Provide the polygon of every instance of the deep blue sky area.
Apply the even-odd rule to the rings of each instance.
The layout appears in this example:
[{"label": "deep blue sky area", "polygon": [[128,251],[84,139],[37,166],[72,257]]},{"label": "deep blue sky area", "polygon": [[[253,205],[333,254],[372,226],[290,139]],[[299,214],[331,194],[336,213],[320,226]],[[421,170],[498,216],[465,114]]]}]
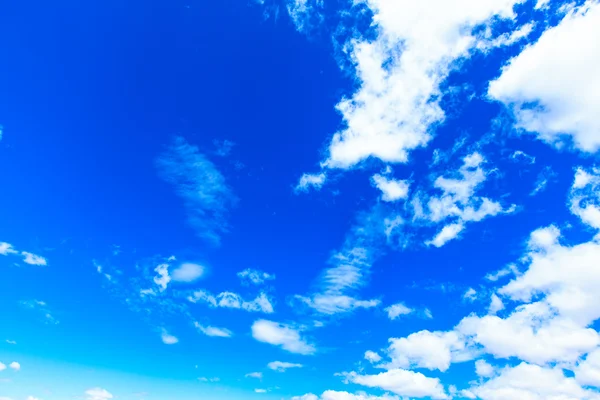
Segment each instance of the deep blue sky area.
[{"label": "deep blue sky area", "polygon": [[332,400],[477,399],[600,399],[599,297],[593,287],[600,283],[600,171],[597,167],[600,129],[594,113],[600,76],[591,66],[600,62],[600,47],[587,41],[600,31],[600,5],[597,1],[473,0],[370,0],[74,1],[0,2],[0,294],[0,400],[128,400],[249,399]]}]

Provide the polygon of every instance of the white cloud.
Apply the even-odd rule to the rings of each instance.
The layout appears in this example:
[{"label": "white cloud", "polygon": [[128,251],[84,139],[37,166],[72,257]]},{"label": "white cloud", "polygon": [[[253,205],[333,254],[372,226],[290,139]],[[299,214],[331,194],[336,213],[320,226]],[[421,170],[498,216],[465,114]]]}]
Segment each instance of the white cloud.
[{"label": "white cloud", "polygon": [[7,344],[16,345],[17,343],[17,342],[13,340],[8,340],[7,338],[6,342]]},{"label": "white cloud", "polygon": [[568,319],[557,318],[552,310],[542,303],[533,303],[517,307],[519,308],[505,319],[491,315],[480,317],[472,315],[463,319],[457,327],[457,331],[466,336],[469,342],[482,346],[485,352],[493,355],[497,358],[506,358],[517,357],[522,360],[543,365],[550,362],[574,362],[581,356],[600,344],[600,338],[597,332],[591,329],[582,328]]},{"label": "white cloud", "polygon": [[34,254],[30,252],[24,251],[18,252],[10,243],[4,242],[0,242],[0,255],[8,256],[9,255],[16,255],[20,254],[23,258],[23,262],[30,265],[45,266],[47,265],[47,261],[44,257]]},{"label": "white cloud", "polygon": [[522,161],[528,164],[535,164],[536,158],[520,150],[516,150],[518,151],[515,151],[511,154],[510,159],[516,162],[517,161]]},{"label": "white cloud", "polygon": [[299,32],[308,32],[321,23],[323,19],[321,12],[324,0],[287,0],[287,10],[289,15]]},{"label": "white cloud", "polygon": [[413,312],[414,312],[414,310],[406,306],[402,303],[398,303],[390,306],[384,309],[387,313],[389,319],[394,320],[403,315],[407,315]]},{"label": "white cloud", "polygon": [[501,76],[490,84],[489,93],[491,97],[504,103],[514,111],[518,127],[536,133],[540,139],[550,143],[560,143],[564,136],[570,136],[578,149],[587,152],[594,152],[600,148],[600,122],[597,116],[597,111],[600,107],[600,100],[597,94],[600,90],[600,72],[597,66],[600,62],[600,50],[590,38],[600,36],[600,4],[595,1],[587,1],[584,5],[567,13],[566,17],[556,26],[545,31],[537,42],[529,46],[511,61],[503,70]]},{"label": "white cloud", "polygon": [[197,147],[190,144],[181,137],[177,137],[174,142],[161,157],[157,158],[157,166],[163,179],[174,186],[176,192],[183,200],[188,213],[189,224],[196,229],[197,235],[215,244],[219,244],[221,235],[228,231],[226,216],[231,206],[235,204],[236,199],[226,182],[224,177],[212,162],[201,153]]},{"label": "white cloud", "polygon": [[166,290],[167,287],[171,280],[169,273],[169,264],[161,264],[157,266],[154,270],[157,274],[153,279],[154,283],[159,286],[159,290],[162,292]]},{"label": "white cloud", "polygon": [[582,168],[578,168],[576,172],[574,182],[569,196],[569,200],[571,212],[580,218],[583,223],[600,230],[600,169],[594,169],[587,171]]},{"label": "white cloud", "polygon": [[6,242],[0,242],[0,255],[16,254],[17,252],[12,245]]},{"label": "white cloud", "polygon": [[0,363],[0,371],[6,370],[7,366],[1,362]]},{"label": "white cloud", "polygon": [[231,292],[223,292],[215,296],[203,290],[193,292],[187,299],[193,303],[203,302],[206,303],[211,307],[231,308],[236,309],[242,309],[251,312],[273,313],[274,311],[271,302],[265,293],[260,293],[258,297],[251,301],[246,301],[238,294]]},{"label": "white cloud", "polygon": [[113,399],[114,397],[111,393],[104,389],[100,388],[96,387],[98,388],[93,388],[89,389],[85,392],[86,396],[86,400],[106,400]]},{"label": "white cloud", "polygon": [[505,308],[504,304],[500,298],[494,293],[493,295],[492,293],[490,305],[488,311],[489,314],[495,314]]},{"label": "white cloud", "polygon": [[477,360],[475,363],[476,374],[480,377],[488,378],[493,376],[495,371],[493,366],[484,360]]},{"label": "white cloud", "polygon": [[[513,208],[504,209],[500,203],[476,194],[486,180],[489,173],[481,166],[487,161],[480,153],[474,152],[464,157],[462,166],[457,171],[450,173],[451,177],[439,176],[434,182],[434,187],[443,194],[428,196],[423,194],[414,198],[412,202],[415,220],[425,220],[431,223],[439,223],[450,220],[436,235],[433,239],[425,242],[428,245],[439,247],[456,238],[465,228],[465,224],[469,222],[478,222],[490,216],[512,212]],[[421,196],[427,199],[425,207],[422,203]]]},{"label": "white cloud", "polygon": [[469,390],[483,400],[499,400],[512,399],[535,400],[596,400],[600,398],[597,393],[584,389],[572,378],[567,378],[559,367],[553,368],[546,368],[526,363],[522,363],[514,367],[508,367],[501,371],[500,375],[476,387]]},{"label": "white cloud", "polygon": [[256,320],[252,326],[252,336],[258,341],[278,346],[287,351],[292,353],[305,354],[313,354],[316,350],[314,346],[306,341],[301,335],[299,331],[292,326],[271,321],[265,320]]},{"label": "white cloud", "polygon": [[178,338],[170,334],[164,328],[161,333],[161,339],[164,344],[171,345],[175,344],[179,342]]},{"label": "white cloud", "polygon": [[284,372],[288,369],[293,368],[301,368],[304,366],[301,364],[293,363],[277,361],[273,361],[273,362],[268,363],[267,367],[272,370],[279,372]]},{"label": "white cloud", "polygon": [[298,396],[292,397],[292,400],[400,400],[399,397],[391,395],[385,394],[381,396],[371,395],[361,392],[355,393],[355,394],[343,391],[339,391],[327,390],[321,396],[317,396],[313,394],[309,393],[302,396]]},{"label": "white cloud", "polygon": [[223,337],[228,338],[233,336],[233,333],[229,330],[224,328],[220,328],[211,326],[204,326],[198,323],[199,322],[194,322],[194,325],[199,331],[208,336],[215,337]]},{"label": "white cloud", "polygon": [[200,265],[193,263],[183,263],[177,268],[171,272],[171,280],[178,282],[193,282],[197,280],[203,276],[204,272],[204,267]]},{"label": "white cloud", "polygon": [[417,332],[403,338],[391,338],[389,347],[387,351],[391,361],[382,367],[387,368],[410,368],[415,367],[433,370],[447,371],[453,361],[459,361],[469,358],[464,342],[458,333],[452,331],[448,332],[434,332],[424,331]]},{"label": "white cloud", "polygon": [[16,362],[12,362],[9,364],[9,368],[13,369],[14,371],[18,371],[22,368],[21,367],[20,363]]},{"label": "white cloud", "polygon": [[445,226],[440,230],[432,240],[424,242],[427,245],[432,245],[439,248],[446,244],[448,242],[458,237],[460,233],[464,230],[464,223],[453,223]]},{"label": "white cloud", "polygon": [[584,361],[583,361],[576,367],[575,371],[575,377],[578,383],[582,385],[588,386],[592,386],[600,388],[600,349],[597,349],[592,352],[588,354]]},{"label": "white cloud", "polygon": [[47,265],[47,261],[44,257],[28,252],[24,251],[20,254],[24,257],[23,261],[28,264],[33,265],[41,266],[45,266]]},{"label": "white cloud", "polygon": [[262,379],[263,375],[261,372],[253,372],[245,375],[245,377],[251,378]]},{"label": "white cloud", "polygon": [[258,389],[254,389],[255,393],[267,393],[267,389],[257,388]]},{"label": "white cloud", "polygon": [[[491,39],[486,37],[480,40],[477,46],[478,49],[486,52],[492,49],[500,47],[509,46],[513,44],[517,43],[523,40],[529,36],[533,30],[535,24],[529,23],[522,26],[518,29],[509,33],[505,33],[495,38]],[[491,34],[491,28],[486,29],[486,35]]]},{"label": "white cloud", "polygon": [[301,177],[298,183],[294,189],[296,193],[304,192],[308,192],[312,188],[319,191],[326,181],[327,177],[325,173],[313,174],[308,174],[304,173]]},{"label": "white cloud", "polygon": [[408,182],[403,180],[397,180],[388,178],[379,174],[372,175],[372,181],[375,186],[382,192],[382,200],[386,202],[394,202],[398,200],[405,199],[408,197],[409,186],[410,186]]},{"label": "white cloud", "polygon": [[[27,400],[41,400],[38,398],[33,396],[29,396],[28,395]],[[1,400],[1,397],[0,399]]]},{"label": "white cloud", "polygon": [[477,292],[475,289],[471,288],[469,288],[463,295],[463,299],[473,302],[477,297]]},{"label": "white cloud", "polygon": [[373,388],[379,388],[402,396],[416,398],[448,399],[443,387],[439,379],[427,377],[420,373],[402,369],[394,369],[374,375],[360,375],[355,372],[346,374],[347,381],[357,384]]},{"label": "white cloud", "polygon": [[372,11],[372,26],[375,38],[371,35],[352,39],[344,48],[355,65],[359,89],[349,98],[342,99],[337,106],[346,126],[334,135],[329,146],[327,158],[322,165],[331,168],[349,168],[370,157],[374,157],[386,162],[406,162],[410,151],[427,143],[431,139],[430,128],[443,120],[445,116],[440,106],[440,83],[444,81],[457,59],[465,57],[478,42],[471,32],[473,28],[494,18],[513,18],[512,6],[519,0],[456,0],[452,1],[434,0],[415,2],[401,2],[393,0],[367,0],[363,3]]},{"label": "white cloud", "polygon": [[257,285],[261,285],[266,281],[275,279],[275,275],[254,269],[249,268],[237,273],[238,278],[244,283]]},{"label": "white cloud", "polygon": [[364,358],[371,363],[376,363],[380,361],[381,361],[382,357],[377,353],[369,350],[370,351],[366,351],[364,355]]}]

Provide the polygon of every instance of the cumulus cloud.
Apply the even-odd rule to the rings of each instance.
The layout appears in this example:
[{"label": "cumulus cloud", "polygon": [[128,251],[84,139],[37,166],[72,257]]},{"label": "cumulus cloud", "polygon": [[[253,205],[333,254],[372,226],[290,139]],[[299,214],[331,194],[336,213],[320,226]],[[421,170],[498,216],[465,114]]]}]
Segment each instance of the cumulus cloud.
[{"label": "cumulus cloud", "polygon": [[388,369],[395,368],[402,368],[407,369],[413,367],[444,371],[448,370],[452,362],[470,358],[470,354],[467,352],[465,344],[458,333],[452,331],[448,332],[440,332],[420,331],[403,338],[390,338],[390,347],[386,350],[391,361],[383,366]]},{"label": "cumulus cloud", "polygon": [[469,390],[479,399],[486,400],[520,399],[543,400],[549,399],[596,400],[600,398],[598,393],[582,388],[574,378],[566,377],[560,367],[546,368],[526,363],[522,363],[514,367],[508,367],[502,370],[499,376],[489,380],[482,384]]},{"label": "cumulus cloud", "polygon": [[228,338],[233,336],[233,333],[228,329],[211,326],[206,326],[202,325],[197,322],[194,322],[194,326],[202,333],[207,336],[216,337],[221,337]]},{"label": "cumulus cloud", "polygon": [[20,371],[21,367],[20,363],[16,362],[11,362],[8,367],[15,371]]},{"label": "cumulus cloud", "polygon": [[384,309],[387,313],[388,314],[388,318],[392,320],[396,319],[403,315],[407,315],[412,313],[414,310],[406,306],[402,303],[398,303],[390,306]]},{"label": "cumulus cloud", "polygon": [[252,326],[252,336],[258,341],[281,347],[282,349],[292,353],[302,354],[306,355],[315,353],[316,349],[313,345],[308,343],[305,338],[303,338],[299,330],[289,325],[266,320],[256,320]]},{"label": "cumulus cloud", "polygon": [[444,388],[439,379],[427,377],[421,373],[402,369],[393,369],[374,375],[363,375],[352,372],[345,374],[346,380],[349,382],[368,387],[377,388],[394,393],[400,396],[415,398],[447,399],[449,398],[445,392]]},{"label": "cumulus cloud", "polygon": [[575,147],[583,152],[594,152],[600,148],[600,122],[597,116],[597,111],[600,107],[600,100],[597,95],[600,88],[600,71],[596,67],[600,62],[600,50],[589,38],[600,36],[600,4],[595,1],[587,1],[582,6],[572,9],[557,26],[546,30],[536,43],[529,46],[505,66],[500,77],[489,85],[489,96],[506,104],[514,113],[518,127],[536,133],[540,139],[553,144],[563,144],[565,136],[571,138]]},{"label": "cumulus cloud", "polygon": [[284,372],[288,369],[293,368],[301,368],[304,366],[301,364],[293,363],[277,361],[273,361],[273,362],[268,363],[267,367],[272,370],[279,372]]},{"label": "cumulus cloud", "polygon": [[307,192],[311,189],[320,190],[326,181],[327,177],[325,173],[311,174],[304,173],[301,177],[298,183],[294,189],[296,193]]},{"label": "cumulus cloud", "polygon": [[47,260],[43,257],[29,252],[23,251],[21,253],[24,258],[23,261],[24,262],[31,265],[44,266],[48,265],[47,264]]},{"label": "cumulus cloud", "polygon": [[203,302],[214,308],[217,307],[225,308],[240,309],[252,312],[261,312],[270,314],[274,312],[271,302],[265,293],[260,293],[258,297],[251,301],[246,301],[238,294],[231,292],[223,292],[215,296],[208,292],[203,290],[193,292],[190,296],[187,297],[188,301],[195,303]]},{"label": "cumulus cloud", "polygon": [[382,193],[381,199],[386,202],[394,202],[408,197],[409,186],[410,186],[408,182],[403,180],[395,180],[379,174],[375,174],[372,178],[373,183]]},{"label": "cumulus cloud", "polygon": [[369,350],[370,351],[366,351],[364,355],[365,360],[369,361],[371,363],[376,363],[382,360],[381,356],[377,353]]},{"label": "cumulus cloud", "polygon": [[177,195],[182,198],[188,213],[189,222],[199,236],[215,244],[219,244],[221,235],[228,231],[228,225],[226,221],[226,217],[229,210],[235,203],[236,199],[226,182],[224,177],[217,168],[197,147],[190,144],[182,137],[177,137],[167,151],[157,159],[157,166],[161,177],[175,188]]}]

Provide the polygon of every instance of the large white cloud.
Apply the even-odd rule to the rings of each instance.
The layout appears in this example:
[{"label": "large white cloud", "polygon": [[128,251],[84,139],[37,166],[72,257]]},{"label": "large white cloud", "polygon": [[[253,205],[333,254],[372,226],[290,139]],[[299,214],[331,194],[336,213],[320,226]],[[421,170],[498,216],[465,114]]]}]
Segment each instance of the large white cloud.
[{"label": "large white cloud", "polygon": [[372,156],[386,162],[406,162],[410,151],[427,143],[431,139],[430,127],[444,120],[445,115],[439,104],[441,82],[445,80],[455,60],[468,55],[469,50],[479,44],[472,32],[473,28],[485,23],[494,17],[513,18],[513,7],[520,0],[430,0],[424,1],[394,0],[363,0],[363,4],[367,6],[373,14],[372,22],[377,34],[375,39],[368,37],[352,40],[347,47],[348,54],[355,65],[359,89],[349,98],[345,98],[336,105],[345,123],[345,128],[334,135],[328,149],[328,156],[322,165],[331,168],[349,168]]},{"label": "large white cloud", "polygon": [[501,76],[490,84],[489,95],[511,107],[514,112],[519,127],[536,133],[542,140],[552,143],[561,142],[563,134],[570,136],[578,149],[588,152],[595,152],[600,146],[600,119],[596,116],[600,106],[600,68],[600,49],[595,39],[600,36],[600,4],[596,1],[587,1],[583,6],[569,12],[559,25],[544,32],[538,41],[528,47],[511,61],[503,70]]},{"label": "large white cloud", "polygon": [[529,400],[595,400],[600,398],[599,394],[582,388],[575,379],[566,377],[560,368],[545,368],[525,363],[521,363],[515,367],[509,367],[504,369],[499,376],[489,380],[477,387],[469,391],[482,400],[506,400],[510,399]]}]

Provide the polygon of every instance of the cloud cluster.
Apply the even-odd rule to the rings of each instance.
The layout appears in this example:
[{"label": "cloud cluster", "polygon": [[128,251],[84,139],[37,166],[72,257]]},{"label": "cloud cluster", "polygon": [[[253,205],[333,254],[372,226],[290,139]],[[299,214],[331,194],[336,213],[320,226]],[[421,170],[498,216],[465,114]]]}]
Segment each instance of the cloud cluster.
[{"label": "cloud cluster", "polygon": [[8,256],[9,255],[14,255],[21,256],[23,262],[30,265],[41,266],[46,266],[47,262],[46,258],[26,251],[17,251],[10,243],[4,242],[0,242],[0,255]]},{"label": "cloud cluster", "polygon": [[240,309],[252,312],[260,312],[269,314],[274,312],[272,304],[268,297],[265,293],[260,293],[253,301],[246,301],[238,294],[231,292],[224,292],[214,295],[204,290],[200,290],[192,293],[187,299],[189,302],[196,303],[202,302],[207,304],[211,307],[215,308],[219,307],[224,308]]}]

